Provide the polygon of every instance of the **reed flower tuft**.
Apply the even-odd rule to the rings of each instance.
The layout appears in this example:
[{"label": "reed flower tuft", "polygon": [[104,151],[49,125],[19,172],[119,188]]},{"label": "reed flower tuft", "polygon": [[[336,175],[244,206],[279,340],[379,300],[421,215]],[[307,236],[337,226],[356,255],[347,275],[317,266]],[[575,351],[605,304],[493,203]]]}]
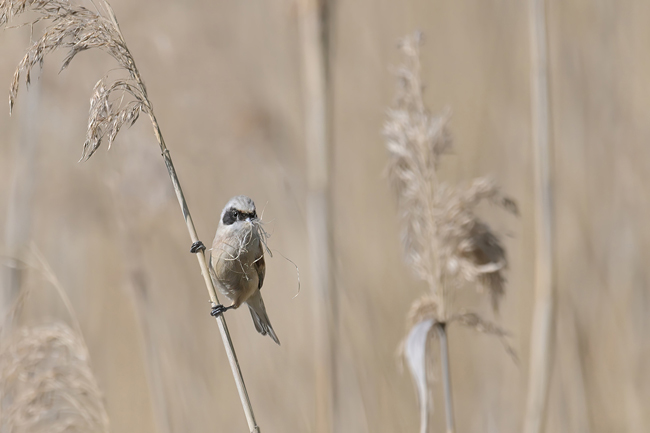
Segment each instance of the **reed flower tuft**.
[{"label": "reed flower tuft", "polygon": [[19,24],[32,26],[41,21],[48,22],[41,37],[32,43],[17,67],[10,88],[9,104],[12,111],[18,92],[21,78],[24,74],[25,86],[29,86],[33,68],[38,65],[42,66],[47,55],[58,49],[68,50],[60,70],[64,70],[79,53],[90,49],[97,48],[110,54],[117,62],[122,72],[126,72],[126,76],[111,80],[106,76],[99,80],[95,86],[91,98],[87,132],[81,159],[86,160],[95,152],[105,137],[110,147],[123,125],[132,126],[137,120],[141,112],[151,113],[151,104],[131,53],[127,47],[112,9],[106,1],[98,0],[95,4],[96,12],[65,0],[1,0],[0,5],[0,27],[12,23],[17,17],[25,12],[33,12],[37,16],[30,21]]},{"label": "reed flower tuft", "polygon": [[90,367],[88,352],[82,338],[66,325],[57,323],[37,327],[17,329],[1,343],[0,362],[0,431],[15,433],[62,432],[105,433],[109,431],[108,417],[102,399],[101,392]]},{"label": "reed flower tuft", "polygon": [[[401,221],[405,260],[410,265],[417,277],[427,282],[430,292],[415,301],[407,317],[408,332],[400,349],[406,359],[417,387],[421,413],[421,432],[427,432],[429,410],[431,406],[427,380],[428,358],[428,341],[436,335],[440,338],[447,416],[447,432],[454,432],[446,330],[446,326],[455,322],[498,337],[503,343],[508,353],[514,356],[514,352],[507,342],[507,333],[497,326],[483,319],[479,315],[456,308],[452,303],[454,292],[467,285],[474,285],[479,291],[489,296],[493,310],[497,311],[505,290],[505,271],[508,264],[505,249],[498,235],[476,213],[477,206],[483,202],[494,204],[517,216],[517,206],[513,200],[502,194],[496,183],[488,178],[478,178],[466,183],[453,185],[438,178],[438,169],[444,155],[452,150],[453,142],[449,127],[450,111],[446,111],[439,115],[430,114],[424,103],[420,60],[421,34],[417,33],[403,39],[399,45],[406,61],[398,70],[398,87],[394,106],[388,110],[383,132],[389,156],[387,171],[388,177],[397,197],[398,211]],[[437,333],[430,332],[436,327]]]},{"label": "reed flower tuft", "polygon": [[451,151],[453,144],[449,128],[449,111],[437,116],[429,113],[424,104],[419,59],[421,36],[417,34],[402,40],[400,47],[405,56],[405,63],[398,71],[398,88],[395,106],[389,109],[383,130],[389,156],[388,177],[397,195],[399,213],[403,226],[402,236],[406,261],[411,265],[417,276],[427,282],[438,309],[438,319],[443,320],[450,316],[448,288],[457,288],[466,282],[477,283],[478,287],[490,294],[495,310],[504,292],[504,271],[507,266],[505,250],[498,236],[475,213],[476,208],[483,200],[498,205],[517,215],[516,203],[501,193],[495,182],[487,178],[478,178],[467,184],[453,185],[439,180],[437,170],[443,155]]}]

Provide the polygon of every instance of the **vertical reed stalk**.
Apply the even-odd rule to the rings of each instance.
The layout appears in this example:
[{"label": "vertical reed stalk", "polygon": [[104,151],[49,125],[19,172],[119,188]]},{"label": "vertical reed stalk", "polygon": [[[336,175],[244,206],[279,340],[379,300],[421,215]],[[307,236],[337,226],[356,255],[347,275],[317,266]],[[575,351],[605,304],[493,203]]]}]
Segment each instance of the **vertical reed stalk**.
[{"label": "vertical reed stalk", "polygon": [[453,406],[451,382],[451,377],[449,361],[449,356],[448,343],[445,323],[436,323],[435,325],[439,338],[441,353],[441,362],[443,381],[445,403],[446,425],[446,433],[455,433],[455,426],[453,410]]},{"label": "vertical reed stalk", "polygon": [[556,329],[561,329],[562,333],[556,333],[556,345],[564,349],[557,354],[557,374],[559,374],[560,390],[562,397],[562,403],[567,409],[567,429],[573,433],[588,433],[594,430],[590,427],[588,394],[585,385],[585,373],[583,368],[579,336],[572,302],[562,293],[557,293]]},{"label": "vertical reed stalk", "polygon": [[22,272],[19,264],[28,244],[31,230],[32,216],[32,203],[38,170],[35,169],[39,137],[39,122],[40,80],[36,80],[27,98],[25,109],[20,114],[20,134],[14,145],[14,168],[11,180],[5,228],[6,260],[2,284],[0,284],[0,310],[7,310],[14,302],[21,288]]},{"label": "vertical reed stalk", "polygon": [[331,243],[329,226],[330,216],[329,144],[328,129],[327,74],[327,48],[324,36],[325,23],[324,8],[326,0],[299,0],[300,13],[299,20],[299,28],[301,44],[303,88],[303,100],[305,116],[305,135],[307,154],[308,192],[307,212],[310,252],[315,293],[313,306],[315,323],[316,406],[316,428],[319,433],[328,433],[335,431],[336,341],[335,311],[337,299],[332,280],[331,261]]},{"label": "vertical reed stalk", "polygon": [[531,56],[531,107],[535,172],[535,239],[536,243],[535,284],[535,297],[531,341],[527,404],[524,425],[524,433],[541,433],[544,427],[553,356],[554,302],[553,243],[554,239],[550,158],[551,160],[549,90],[548,83],[548,66],[547,29],[544,0],[530,0]]}]

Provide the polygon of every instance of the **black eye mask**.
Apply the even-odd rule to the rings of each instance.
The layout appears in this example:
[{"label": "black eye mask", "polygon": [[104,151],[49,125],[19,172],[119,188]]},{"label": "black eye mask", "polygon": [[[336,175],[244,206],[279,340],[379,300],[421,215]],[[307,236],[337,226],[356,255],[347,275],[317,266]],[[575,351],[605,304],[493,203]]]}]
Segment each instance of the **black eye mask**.
[{"label": "black eye mask", "polygon": [[239,220],[240,221],[246,220],[248,218],[254,219],[257,218],[256,211],[254,211],[251,213],[247,213],[241,212],[233,208],[232,208],[225,212],[222,221],[224,225],[230,225]]},{"label": "black eye mask", "polygon": [[230,225],[237,221],[239,213],[236,209],[230,208],[232,209],[230,209],[224,213],[223,219],[222,221],[224,225]]}]

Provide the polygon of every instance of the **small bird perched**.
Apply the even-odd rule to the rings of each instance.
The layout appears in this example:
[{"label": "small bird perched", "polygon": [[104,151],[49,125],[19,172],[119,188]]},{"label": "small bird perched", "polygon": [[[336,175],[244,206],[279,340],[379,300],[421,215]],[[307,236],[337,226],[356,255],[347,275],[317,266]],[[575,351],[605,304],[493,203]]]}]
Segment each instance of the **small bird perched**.
[{"label": "small bird perched", "polygon": [[213,280],[218,291],[233,302],[228,308],[221,305],[213,306],[211,315],[216,316],[232,308],[236,309],[244,302],[248,305],[257,331],[263,335],[268,334],[278,345],[280,343],[270,323],[260,291],[264,282],[265,272],[264,248],[263,241],[264,232],[260,225],[253,200],[246,196],[240,195],[232,198],[223,209],[217,231],[211,248],[210,267]]}]

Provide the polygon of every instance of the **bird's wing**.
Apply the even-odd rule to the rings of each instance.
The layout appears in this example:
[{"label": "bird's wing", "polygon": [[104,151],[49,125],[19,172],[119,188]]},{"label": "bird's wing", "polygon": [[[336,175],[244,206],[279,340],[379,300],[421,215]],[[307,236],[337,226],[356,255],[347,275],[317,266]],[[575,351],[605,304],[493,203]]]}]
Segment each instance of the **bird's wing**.
[{"label": "bird's wing", "polygon": [[257,271],[258,275],[258,281],[259,279],[258,288],[261,290],[264,281],[265,275],[265,271],[266,269],[264,256],[262,251],[262,254],[259,259],[255,261],[255,267]]}]

